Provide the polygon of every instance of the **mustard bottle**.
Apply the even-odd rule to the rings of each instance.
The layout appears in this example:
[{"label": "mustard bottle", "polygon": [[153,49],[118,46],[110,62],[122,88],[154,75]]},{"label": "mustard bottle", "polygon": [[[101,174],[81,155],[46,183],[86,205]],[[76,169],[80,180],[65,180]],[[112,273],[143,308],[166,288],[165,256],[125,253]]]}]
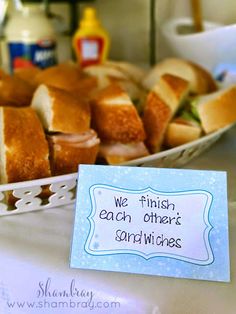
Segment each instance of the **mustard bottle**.
[{"label": "mustard bottle", "polygon": [[77,60],[82,67],[90,65],[99,64],[104,62],[107,58],[110,45],[110,41],[109,37],[107,33],[103,28],[100,22],[97,17],[95,9],[91,7],[88,7],[84,10],[82,19],[80,22],[78,30],[75,33],[73,37],[73,48],[75,52]]}]

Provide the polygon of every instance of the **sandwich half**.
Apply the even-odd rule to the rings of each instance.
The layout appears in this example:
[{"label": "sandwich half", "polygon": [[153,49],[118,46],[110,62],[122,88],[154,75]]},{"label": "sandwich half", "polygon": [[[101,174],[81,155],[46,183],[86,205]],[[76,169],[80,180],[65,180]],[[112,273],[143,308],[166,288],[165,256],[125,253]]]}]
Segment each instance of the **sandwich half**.
[{"label": "sandwich half", "polygon": [[35,89],[32,85],[29,84],[25,81],[20,78],[14,76],[6,75],[1,76],[0,74],[0,106],[7,106],[20,107],[29,106]]},{"label": "sandwich half", "polygon": [[175,147],[191,142],[200,138],[202,134],[202,129],[200,123],[191,117],[187,117],[183,115],[173,119],[168,125],[165,135],[164,141],[164,145],[168,148],[172,148]]},{"label": "sandwich half", "polygon": [[143,99],[147,93],[142,86],[140,81],[141,81],[142,70],[135,66],[129,63],[121,62],[114,62],[108,61],[102,64],[87,66],[83,71],[91,77],[96,78],[97,82],[97,88],[94,90],[95,92],[103,89],[113,84],[119,85],[129,96],[134,104],[140,107]]},{"label": "sandwich half", "polygon": [[56,134],[48,134],[47,137],[49,144],[50,154],[51,170],[54,175],[58,175],[77,172],[79,164],[94,164],[97,156],[100,142],[95,131],[91,129],[89,131],[73,134],[58,133]]},{"label": "sandwich half", "polygon": [[53,175],[59,175],[68,173],[77,172],[79,164],[84,163],[90,164],[95,163],[98,151],[100,141],[97,136],[97,133],[90,128],[91,118],[90,105],[85,101],[78,100],[75,96],[67,91],[54,87],[42,84],[37,89],[32,100],[31,106],[36,110],[47,134],[47,137],[50,149],[50,158],[51,170]]},{"label": "sandwich half", "polygon": [[13,76],[20,79],[24,81],[33,87],[34,89],[37,88],[37,84],[38,85],[35,81],[35,79],[36,75],[43,71],[43,70],[35,66],[30,66],[32,67],[26,67],[18,68],[14,70]]},{"label": "sandwich half", "polygon": [[91,117],[89,104],[87,102],[79,100],[73,95],[67,91],[49,85],[41,84],[36,90],[34,94],[32,99],[31,106],[36,111],[40,118],[45,130],[49,132],[76,133],[87,131],[89,129]]},{"label": "sandwich half", "polygon": [[112,68],[115,68],[122,72],[128,77],[132,80],[139,84],[141,84],[142,80],[144,77],[146,73],[145,74],[145,70],[132,63],[131,63],[124,61],[119,61],[109,60],[105,62],[105,66],[106,65]]},{"label": "sandwich half", "polygon": [[137,111],[128,94],[117,84],[111,84],[111,85],[98,92],[91,102],[92,118],[92,125],[101,140],[100,150],[99,151],[99,156],[107,162],[111,164],[119,163],[128,160],[148,155],[149,153],[144,143],[146,135],[141,118],[139,116]]},{"label": "sandwich half", "polygon": [[87,75],[79,68],[78,64],[71,62],[65,62],[45,69],[37,73],[33,79],[35,84],[39,85],[42,84],[50,85],[70,92],[74,94],[80,98],[88,98],[92,90],[97,87],[97,80],[94,78]]},{"label": "sandwich half", "polygon": [[151,90],[156,83],[162,75],[168,73],[173,75],[178,76],[190,82],[190,92],[193,94],[205,94],[213,92],[217,90],[217,85],[211,74],[206,70],[199,65],[196,64],[187,60],[182,59],[178,58],[167,58],[162,61],[156,64],[146,75],[143,80],[143,85],[147,90]]},{"label": "sandwich half", "polygon": [[143,117],[142,117],[147,137],[146,140],[146,144],[148,148],[151,153],[155,153],[161,150],[163,144],[165,133],[167,129],[168,125],[174,116],[176,112],[181,106],[183,102],[188,95],[189,91],[189,82],[177,76],[169,74],[163,74],[153,88],[149,93],[144,107]]},{"label": "sandwich half", "polygon": [[232,86],[222,89],[216,92],[212,93],[208,95],[199,96],[194,104],[195,106],[195,110],[201,122],[202,127],[205,133],[209,133],[215,131],[232,123],[236,123],[236,85],[232,85]]},{"label": "sandwich half", "polygon": [[236,85],[232,85],[216,92],[188,99],[188,101],[185,106],[178,115],[169,124],[165,136],[165,144],[169,147],[174,147],[197,139],[201,136],[218,130],[219,129],[236,122],[236,107],[235,103],[236,95]]},{"label": "sandwich half", "polygon": [[49,160],[49,152],[48,145],[43,128],[34,110],[29,107],[24,108],[0,107],[0,119],[1,123],[0,134],[1,151],[0,158],[0,165],[1,169],[0,174],[0,180],[2,184],[37,179],[51,176]]}]

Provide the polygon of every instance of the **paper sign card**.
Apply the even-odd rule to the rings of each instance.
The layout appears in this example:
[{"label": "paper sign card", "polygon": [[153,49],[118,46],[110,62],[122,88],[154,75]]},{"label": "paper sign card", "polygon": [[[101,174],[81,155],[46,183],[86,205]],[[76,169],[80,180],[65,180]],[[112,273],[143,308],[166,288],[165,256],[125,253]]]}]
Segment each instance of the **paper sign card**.
[{"label": "paper sign card", "polygon": [[204,171],[175,169],[90,165],[81,165],[79,171],[75,220],[71,254],[71,267],[165,276],[208,280],[219,281],[229,281],[229,260],[228,217],[226,173],[221,171]]}]

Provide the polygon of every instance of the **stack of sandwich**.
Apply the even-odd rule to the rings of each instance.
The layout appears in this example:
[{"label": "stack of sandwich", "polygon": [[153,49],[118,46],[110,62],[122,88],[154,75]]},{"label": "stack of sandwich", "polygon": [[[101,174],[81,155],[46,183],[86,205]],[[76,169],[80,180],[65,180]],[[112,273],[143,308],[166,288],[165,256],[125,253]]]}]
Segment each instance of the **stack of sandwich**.
[{"label": "stack of sandwich", "polygon": [[[0,106],[1,132],[0,136],[1,144],[0,162],[1,166],[0,179],[1,183],[10,183],[41,178],[75,172],[77,172],[79,163],[95,163],[100,142],[95,131],[91,127],[91,112],[89,104],[86,100],[85,94],[81,97],[76,97],[74,91],[70,92],[65,88],[61,88],[45,84],[37,83],[36,79],[42,78],[42,74],[47,76],[47,70],[45,72],[35,68],[30,68],[10,76],[2,71],[0,81]],[[61,75],[69,87],[75,87],[75,83],[79,81],[84,82],[84,74],[82,79],[78,76],[81,74],[76,67],[70,64],[60,66],[50,69],[50,71],[63,73],[67,71],[71,76],[67,78]],[[91,84],[91,79],[86,77],[86,86]],[[74,81],[72,85],[69,84],[70,79]],[[79,77],[76,81],[75,76]],[[86,88],[82,89],[87,92]]]},{"label": "stack of sandwich", "polygon": [[[143,84],[149,92],[145,106],[143,118],[147,135],[147,145],[152,153],[157,152],[162,149],[178,146],[195,140],[204,135],[217,130],[236,121],[236,106],[235,102],[236,84],[220,90],[209,72],[194,63],[181,59],[171,58],[164,60],[151,69],[148,74],[144,77]],[[157,112],[165,112],[162,116]]]},{"label": "stack of sandwich", "polygon": [[100,159],[110,164],[117,164],[132,159],[148,155],[149,153],[144,143],[146,137],[144,127],[141,119],[128,93],[119,85],[114,83],[97,92],[93,99],[91,100],[92,118],[92,124],[95,130],[96,130],[101,141],[99,152]]},{"label": "stack of sandwich", "polygon": [[91,116],[90,108],[88,103],[82,99],[79,99],[75,97],[67,91],[56,87],[42,84],[36,89],[30,106],[35,110],[39,117],[46,132],[49,145],[49,157],[52,175],[58,175],[76,172],[79,164],[84,163],[92,164],[95,163],[100,141],[97,137],[97,133],[92,129],[90,128]]},{"label": "stack of sandwich", "polygon": [[78,65],[70,62],[42,70],[33,67],[18,71],[12,75],[0,71],[0,107],[1,131],[0,139],[1,143],[0,162],[1,166],[0,179],[1,183],[16,182],[76,172],[80,163],[91,164],[97,162],[101,162],[109,164],[119,164],[128,160],[149,155],[170,147],[174,147],[196,139],[236,121],[236,107],[235,103],[236,89],[235,85],[219,90],[211,74],[204,69],[186,60],[172,58],[163,60],[148,71],[126,62],[109,62],[96,66],[89,66],[82,70]]}]

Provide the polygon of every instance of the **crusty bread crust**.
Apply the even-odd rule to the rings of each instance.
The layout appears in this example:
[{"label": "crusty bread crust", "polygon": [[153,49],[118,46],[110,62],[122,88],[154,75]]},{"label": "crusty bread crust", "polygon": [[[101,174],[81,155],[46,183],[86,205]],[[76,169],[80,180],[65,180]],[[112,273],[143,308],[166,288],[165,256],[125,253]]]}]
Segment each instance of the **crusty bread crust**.
[{"label": "crusty bread crust", "polygon": [[157,82],[153,88],[153,91],[160,96],[165,103],[168,104],[173,113],[173,115],[180,106],[183,100],[188,95],[189,91],[189,82],[177,76],[170,74],[165,74],[161,76],[159,81]]},{"label": "crusty bread crust", "polygon": [[126,76],[132,80],[137,83],[141,83],[142,80],[145,74],[145,70],[138,66],[128,62],[122,61],[117,61],[109,60],[104,63],[104,65],[109,67],[118,69],[119,71],[123,72]]},{"label": "crusty bread crust", "polygon": [[235,122],[236,120],[236,106],[235,102],[236,98],[236,85],[230,87],[211,94],[205,96],[199,97],[197,109],[198,111],[202,126],[205,132],[208,133],[215,131],[218,129]]},{"label": "crusty bread crust", "polygon": [[110,78],[109,81],[108,85],[113,84],[119,85],[129,96],[132,101],[136,102],[140,102],[144,99],[146,95],[146,91],[139,85],[135,82],[131,80],[127,79],[123,80],[123,79]]},{"label": "crusty bread crust", "polygon": [[120,86],[129,95],[131,99],[137,102],[142,100],[144,96],[145,91],[141,84],[141,78],[143,71],[136,66],[126,62],[121,62],[107,61],[102,64],[89,66],[84,69],[84,72],[97,79],[97,87],[95,92],[99,91],[110,85],[114,83]]},{"label": "crusty bread crust", "polygon": [[[31,105],[37,112],[40,118],[44,117],[42,122],[47,131],[52,132],[74,133],[78,133],[86,131],[90,128],[91,116],[89,103],[83,100],[79,100],[73,95],[66,91],[52,86],[40,85],[35,92],[32,101]],[[49,115],[45,116],[45,103],[49,104],[47,110],[52,113]],[[46,103],[45,99],[49,99]]]},{"label": "crusty bread crust", "polygon": [[89,95],[93,89],[97,87],[97,79],[93,77],[90,77],[81,70],[78,65],[72,62],[62,63],[45,69],[39,73],[35,76],[34,80],[37,85],[44,84],[49,85],[74,93],[77,97],[82,98],[89,98]]},{"label": "crusty bread crust", "polygon": [[196,93],[199,94],[211,93],[219,89],[216,82],[212,76],[210,72],[209,72],[201,66],[190,61],[186,61],[196,70],[197,76],[198,85],[197,83]]},{"label": "crusty bread crust", "polygon": [[50,159],[52,175],[61,175],[69,173],[78,172],[78,164],[94,164],[97,156],[99,147],[99,143],[96,144],[90,147],[75,147],[68,145],[65,143],[60,143],[60,148],[58,149],[57,145],[53,144],[53,143],[49,136],[48,138],[50,150]]},{"label": "crusty bread crust", "polygon": [[83,72],[90,76],[95,77],[98,79],[99,83],[100,86],[103,87],[107,86],[107,82],[108,82],[110,77],[111,78],[126,80],[128,76],[117,68],[113,67],[110,66],[105,63],[105,64],[92,65],[88,66],[83,69]]},{"label": "crusty bread crust", "polygon": [[197,139],[200,138],[202,131],[200,126],[197,126],[184,124],[172,122],[168,125],[165,135],[164,143],[166,146],[171,148],[174,147],[185,144],[192,141]]},{"label": "crusty bread crust", "polygon": [[144,125],[147,136],[146,144],[149,149],[151,153],[155,153],[161,150],[164,137],[167,127],[177,110],[181,105],[183,101],[189,93],[189,82],[177,76],[170,74],[163,74],[160,78],[155,85],[152,90],[148,95],[146,103],[144,107],[143,120]]},{"label": "crusty bread crust", "polygon": [[26,82],[35,88],[37,87],[37,82],[36,84],[35,79],[36,75],[42,71],[41,69],[35,66],[31,66],[33,67],[28,67],[16,69],[13,75],[18,78]]},{"label": "crusty bread crust", "polygon": [[145,134],[143,126],[141,120],[138,115],[134,107],[127,105],[128,106],[122,105],[109,106],[102,104],[92,105],[92,125],[97,132],[102,141],[118,141],[124,143],[128,143],[131,141],[143,141],[145,138]]},{"label": "crusty bread crust", "polygon": [[1,183],[10,183],[47,177],[51,176],[49,161],[49,153],[48,146],[42,126],[36,114],[33,109],[29,107],[23,108],[1,107],[0,110],[0,115],[2,116],[3,126],[2,142],[5,146],[6,178],[1,177]]},{"label": "crusty bread crust", "polygon": [[190,82],[190,89],[191,93],[196,94],[206,94],[217,90],[217,86],[214,80],[209,72],[200,66],[186,60],[177,58],[167,58],[155,65],[143,79],[143,83],[144,87],[150,90],[155,84],[159,80],[160,76],[167,73],[175,75],[180,77]]},{"label": "crusty bread crust", "polygon": [[91,102],[92,116],[92,127],[97,131],[99,138],[103,141],[113,141],[125,143],[143,141],[145,138],[145,133],[141,118],[139,116],[135,107],[132,103],[129,97],[122,89],[122,88],[116,85],[112,85],[99,92],[96,96]]},{"label": "crusty bread crust", "polygon": [[129,96],[119,85],[119,84],[114,83],[110,83],[109,85],[104,88],[103,88],[97,92],[92,100],[92,101],[96,103],[109,102],[113,100],[113,99],[117,99],[118,97],[124,101],[131,103],[130,97]]},{"label": "crusty bread crust", "polygon": [[0,69],[0,79],[2,79],[4,77],[9,76],[9,74],[5,72],[1,67]]},{"label": "crusty bread crust", "polygon": [[167,126],[170,121],[172,117],[172,112],[170,107],[154,92],[150,92],[147,98],[146,104],[144,110],[143,117],[143,121],[145,129],[147,135],[146,144],[150,152],[153,153],[158,152],[161,148]]},{"label": "crusty bread crust", "polygon": [[54,87],[49,87],[49,93],[52,99],[52,111],[53,113],[51,127],[48,129],[51,131],[55,131],[67,133],[77,133],[86,131],[89,129],[91,120],[90,119],[91,116],[89,103],[78,99],[69,93]]},{"label": "crusty bread crust", "polygon": [[20,107],[29,106],[33,95],[34,89],[32,86],[23,80],[14,76],[4,75],[0,80],[0,106],[9,106]]},{"label": "crusty bread crust", "polygon": [[35,76],[35,81],[37,85],[44,84],[50,84],[56,87],[65,89],[67,90],[73,88],[73,85],[78,83],[78,82],[83,76],[83,74],[78,65],[74,63],[69,62],[67,63],[63,63],[47,68],[40,72]]}]

